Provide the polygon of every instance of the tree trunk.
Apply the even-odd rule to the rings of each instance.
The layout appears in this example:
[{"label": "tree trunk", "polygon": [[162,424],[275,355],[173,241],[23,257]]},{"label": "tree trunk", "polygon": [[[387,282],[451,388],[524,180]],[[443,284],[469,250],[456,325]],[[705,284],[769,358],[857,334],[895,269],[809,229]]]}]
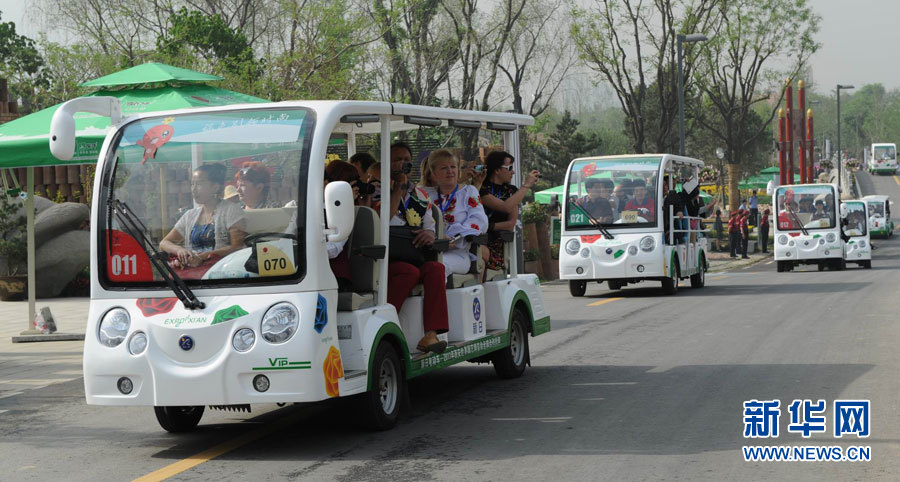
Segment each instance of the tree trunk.
[{"label": "tree trunk", "polygon": [[728,185],[729,210],[733,212],[738,209],[740,202],[739,184],[740,172],[739,165],[730,163],[727,165],[729,174]]},{"label": "tree trunk", "polygon": [[550,224],[548,224],[549,218],[545,218],[544,222],[535,224],[538,244],[538,248],[541,254],[540,257],[544,279],[552,279],[553,265],[554,260],[552,260],[549,233]]}]

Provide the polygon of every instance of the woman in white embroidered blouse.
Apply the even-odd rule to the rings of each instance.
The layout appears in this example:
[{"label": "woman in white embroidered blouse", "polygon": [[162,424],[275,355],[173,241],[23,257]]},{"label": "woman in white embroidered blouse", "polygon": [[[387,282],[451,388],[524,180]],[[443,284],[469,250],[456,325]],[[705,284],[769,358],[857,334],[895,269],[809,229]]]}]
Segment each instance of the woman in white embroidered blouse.
[{"label": "woman in white embroidered blouse", "polygon": [[449,150],[434,150],[428,157],[422,180],[422,184],[431,198],[441,211],[445,227],[445,237],[458,240],[442,256],[447,276],[454,273],[462,274],[469,272],[471,264],[477,257],[469,251],[470,245],[465,239],[466,236],[483,234],[487,230],[488,222],[477,188],[471,185],[458,184],[459,169],[455,157]]}]

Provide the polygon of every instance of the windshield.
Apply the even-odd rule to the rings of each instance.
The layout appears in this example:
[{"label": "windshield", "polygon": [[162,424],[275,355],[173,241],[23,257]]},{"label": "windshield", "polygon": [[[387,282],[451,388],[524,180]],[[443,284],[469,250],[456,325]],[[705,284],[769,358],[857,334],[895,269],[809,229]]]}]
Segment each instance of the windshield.
[{"label": "windshield", "polygon": [[868,201],[869,216],[873,216],[884,217],[885,212],[884,211],[884,203],[880,201]]},{"label": "windshield", "polygon": [[867,233],[867,227],[866,204],[861,202],[843,202],[847,210],[846,223],[844,227],[845,233],[850,236],[865,236]]},{"label": "windshield", "polygon": [[[212,286],[235,282],[254,283],[298,278],[305,272],[302,228],[305,222],[306,177],[314,114],[302,109],[282,110],[260,109],[254,110],[179,115],[144,119],[128,124],[113,145],[111,162],[106,165],[102,177],[104,202],[99,222],[100,271],[106,284],[163,285],[163,279],[146,251],[158,250],[160,259],[192,286]],[[114,205],[127,210],[140,221],[142,233],[130,232],[113,209]]]},{"label": "windshield", "polygon": [[896,148],[893,146],[874,146],[874,155],[875,159],[883,160],[886,159],[892,160],[896,159]]},{"label": "windshield", "polygon": [[833,186],[827,185],[815,185],[813,186],[790,186],[780,187],[776,194],[777,198],[778,226],[779,230],[808,229],[825,229],[835,227],[835,199]]},{"label": "windshield", "polygon": [[573,162],[566,187],[566,227],[570,229],[594,229],[596,222],[613,228],[631,228],[656,226],[657,179],[661,159],[658,155],[650,157],[598,159],[590,159]]}]

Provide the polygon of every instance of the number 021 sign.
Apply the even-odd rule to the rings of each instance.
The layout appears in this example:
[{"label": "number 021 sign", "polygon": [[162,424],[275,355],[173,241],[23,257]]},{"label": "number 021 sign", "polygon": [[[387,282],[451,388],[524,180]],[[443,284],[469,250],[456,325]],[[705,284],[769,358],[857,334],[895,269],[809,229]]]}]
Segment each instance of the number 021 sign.
[{"label": "number 021 sign", "polygon": [[111,249],[107,250],[106,257],[107,278],[113,281],[135,282],[148,281],[153,281],[153,271],[148,257],[137,241],[129,235],[121,231],[111,229]]}]

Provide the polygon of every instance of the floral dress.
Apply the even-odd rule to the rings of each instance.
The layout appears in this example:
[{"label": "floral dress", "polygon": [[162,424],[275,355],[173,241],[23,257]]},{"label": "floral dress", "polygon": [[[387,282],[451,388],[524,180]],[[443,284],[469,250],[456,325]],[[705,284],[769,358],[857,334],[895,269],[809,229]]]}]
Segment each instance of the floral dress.
[{"label": "floral dress", "polygon": [[[504,258],[504,241],[498,236],[492,236],[488,243],[489,253],[489,258],[487,264],[487,268],[493,270],[502,271],[505,265]],[[491,195],[502,201],[506,200],[518,191],[517,187],[508,183],[504,184],[486,183],[481,187],[480,196]],[[509,214],[505,212],[492,210],[492,209],[485,207],[485,211],[491,225],[509,220]]]},{"label": "floral dress", "polygon": [[436,188],[430,187],[424,188],[428,195],[438,206],[442,214],[445,225],[444,235],[449,238],[459,235],[462,239],[454,245],[455,247],[444,253],[443,259],[449,273],[467,273],[471,261],[477,259],[474,254],[469,253],[469,243],[464,240],[465,236],[484,234],[489,223],[480,199],[478,191],[473,185],[457,185],[453,191],[446,195],[440,194]]}]

